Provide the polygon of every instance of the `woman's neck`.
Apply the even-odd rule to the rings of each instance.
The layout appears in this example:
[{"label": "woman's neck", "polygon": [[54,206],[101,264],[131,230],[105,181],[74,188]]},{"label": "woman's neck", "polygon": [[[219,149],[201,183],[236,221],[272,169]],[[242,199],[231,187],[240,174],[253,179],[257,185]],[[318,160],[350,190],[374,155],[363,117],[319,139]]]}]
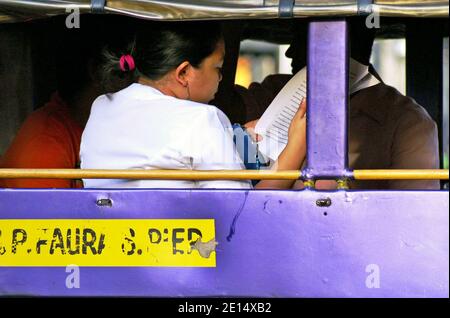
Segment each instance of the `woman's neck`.
[{"label": "woman's neck", "polygon": [[143,76],[139,76],[137,83],[144,85],[149,86],[158,90],[164,94],[165,95],[171,96],[173,97],[177,97],[173,90],[170,87],[170,85],[168,85],[168,81],[164,78],[161,79],[156,81],[150,79]]}]

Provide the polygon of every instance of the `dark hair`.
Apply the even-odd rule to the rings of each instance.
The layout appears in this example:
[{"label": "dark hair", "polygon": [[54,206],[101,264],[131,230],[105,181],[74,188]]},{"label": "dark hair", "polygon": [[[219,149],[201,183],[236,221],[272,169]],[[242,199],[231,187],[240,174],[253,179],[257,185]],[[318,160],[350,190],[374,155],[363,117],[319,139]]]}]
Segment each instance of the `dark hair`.
[{"label": "dark hair", "polygon": [[92,17],[82,15],[80,23],[83,27],[70,29],[61,27],[64,22],[57,20],[59,23],[55,36],[54,42],[55,46],[57,89],[61,97],[66,101],[70,103],[85,86],[92,84],[93,80],[89,67],[91,63],[99,53],[101,47],[102,31],[98,26],[94,26]]},{"label": "dark hair", "polygon": [[368,28],[366,25],[366,17],[352,17],[349,18],[351,54],[355,58],[361,62],[365,64],[369,64],[372,51],[372,49],[376,34],[376,28]]},{"label": "dark hair", "polygon": [[[142,75],[152,80],[158,80],[185,61],[198,68],[203,60],[213,53],[222,37],[220,23],[207,21],[209,22],[166,22],[162,23],[148,22],[137,25],[137,30],[126,45],[114,43],[109,44],[103,49],[101,66],[99,65],[100,78],[106,90],[112,92],[122,89],[134,82],[138,76]],[[120,59],[122,55],[130,54],[134,59],[136,67],[133,71],[123,71],[120,67]]]},{"label": "dark hair", "polygon": [[[376,30],[367,28],[366,23],[366,17],[351,17],[347,19],[349,23],[350,54],[360,62],[365,64],[369,63],[376,32]],[[308,24],[311,20],[295,19],[291,29],[292,33],[291,46],[294,51],[293,54],[298,61],[295,72],[299,70],[306,65],[307,36]]]}]

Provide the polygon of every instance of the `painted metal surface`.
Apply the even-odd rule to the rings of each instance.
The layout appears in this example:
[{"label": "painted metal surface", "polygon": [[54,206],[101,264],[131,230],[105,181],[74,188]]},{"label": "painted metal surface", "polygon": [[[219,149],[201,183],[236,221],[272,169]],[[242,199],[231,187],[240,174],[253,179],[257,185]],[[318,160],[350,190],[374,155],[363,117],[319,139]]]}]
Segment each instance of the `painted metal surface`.
[{"label": "painted metal surface", "polygon": [[[80,267],[80,288],[67,289],[65,284],[68,274],[63,267],[0,267],[0,295],[78,295],[215,296],[314,297],[449,297],[449,235],[448,192],[429,191],[377,192],[254,191],[232,190],[222,191],[204,190],[0,190],[0,219],[185,219],[215,219],[217,248],[216,252],[217,268],[104,267]],[[112,206],[97,206],[96,201],[103,198],[112,199]],[[373,274],[378,274],[379,285],[373,284]],[[332,203],[318,206],[318,199]]]},{"label": "painted metal surface", "polygon": [[413,0],[374,0],[374,4],[372,6],[372,12],[378,13],[381,16],[391,16],[420,17],[431,17],[436,16],[443,17],[448,16],[449,12],[449,8],[448,3],[444,3],[444,1],[426,0],[417,1]]},{"label": "painted metal surface", "polygon": [[308,45],[307,111],[308,120],[307,143],[308,147],[307,156],[307,166],[305,170],[305,175],[310,178],[320,177],[337,178],[345,175],[348,164],[347,126],[348,91],[348,40],[347,23],[344,19],[334,21],[325,21],[313,22],[309,24]]},{"label": "painted metal surface", "polygon": [[[78,8],[81,13],[101,12],[125,15],[154,20],[190,20],[213,19],[244,19],[281,18],[285,17],[284,3],[288,1],[280,0],[172,0],[167,1],[143,0],[112,0],[106,1],[104,6],[96,4],[103,2],[99,0],[93,1],[89,0],[0,0],[0,22],[10,22],[27,21],[34,18],[41,18],[47,16],[66,14],[66,7]],[[440,1],[429,1],[381,0],[372,2],[351,0],[338,0],[334,1],[324,0],[289,0],[289,17],[291,12],[294,17],[318,17],[367,15],[365,14],[376,13],[383,16],[448,17],[448,0]]]},{"label": "painted metal surface", "polygon": [[[448,192],[403,191],[395,192],[319,192],[313,191],[169,190],[14,190],[2,189],[0,193],[0,219],[214,219],[217,245],[216,252],[216,268],[184,267],[80,267],[80,288],[67,288],[66,281],[68,274],[65,267],[2,267],[0,254],[0,295],[43,295],[76,296],[83,295],[152,296],[247,296],[270,297],[449,297],[449,215]],[[315,46],[311,45],[309,65],[313,70],[309,79],[309,94],[308,173],[312,176],[342,176],[346,174],[346,108],[329,106],[346,106],[347,82],[346,22],[342,21],[312,23],[310,35]],[[111,204],[100,206],[96,203],[103,199],[109,199]],[[1,244],[5,245],[9,242],[0,237]]]}]

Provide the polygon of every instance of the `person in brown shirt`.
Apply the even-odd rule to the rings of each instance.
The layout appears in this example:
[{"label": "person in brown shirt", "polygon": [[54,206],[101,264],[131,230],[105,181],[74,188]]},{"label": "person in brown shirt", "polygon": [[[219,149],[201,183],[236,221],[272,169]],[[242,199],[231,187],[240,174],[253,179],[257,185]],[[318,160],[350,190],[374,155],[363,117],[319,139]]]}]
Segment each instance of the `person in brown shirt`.
[{"label": "person in brown shirt", "polygon": [[[439,152],[437,126],[424,108],[416,103],[413,99],[403,95],[394,88],[387,85],[383,82],[370,63],[370,58],[375,32],[357,23],[351,23],[351,57],[365,65],[369,65],[369,72],[379,79],[379,84],[358,91],[350,96],[349,115],[349,169],[439,169]],[[236,84],[233,99],[234,107],[244,107],[246,116],[245,122],[253,121],[261,117],[264,112],[278,93],[290,79],[292,75],[279,74],[267,76],[262,83],[252,83],[248,89]],[[414,180],[392,180],[358,181],[350,181],[350,188],[357,189],[440,189],[440,181]],[[306,65],[306,28],[298,27],[296,39],[287,51],[286,56],[293,59],[292,68],[294,74]],[[330,188],[330,182],[316,183],[317,188]]]}]

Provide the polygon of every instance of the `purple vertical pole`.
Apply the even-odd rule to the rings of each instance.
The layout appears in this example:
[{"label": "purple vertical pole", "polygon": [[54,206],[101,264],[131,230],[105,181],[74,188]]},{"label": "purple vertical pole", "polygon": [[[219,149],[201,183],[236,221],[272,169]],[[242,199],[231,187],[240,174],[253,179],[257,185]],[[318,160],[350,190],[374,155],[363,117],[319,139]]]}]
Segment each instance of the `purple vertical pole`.
[{"label": "purple vertical pole", "polygon": [[326,178],[340,178],[346,175],[348,164],[347,123],[348,87],[348,34],[347,23],[345,19],[311,22],[309,26],[308,49],[307,101],[308,105],[307,114],[308,119],[307,144],[308,145],[306,175],[308,179]]}]

